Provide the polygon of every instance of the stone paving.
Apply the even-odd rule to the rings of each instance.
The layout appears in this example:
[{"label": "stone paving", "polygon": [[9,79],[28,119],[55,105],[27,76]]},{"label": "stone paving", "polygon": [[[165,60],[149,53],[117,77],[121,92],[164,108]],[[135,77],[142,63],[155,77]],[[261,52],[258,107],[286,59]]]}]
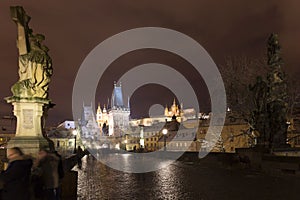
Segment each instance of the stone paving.
[{"label": "stone paving", "polygon": [[298,199],[299,195],[298,190],[300,186],[300,179],[288,176],[284,177],[273,177],[259,172],[240,169],[233,170],[215,166],[213,163],[208,165],[197,164],[190,162],[181,162],[177,161],[169,166],[154,172],[135,174],[122,172],[109,168],[91,157],[83,157],[83,165],[81,170],[75,167],[78,172],[78,200],[85,200],[89,199],[93,200],[128,199],[148,199],[154,200],[158,199],[199,200],[212,200],[216,199],[229,200],[241,199],[246,200],[274,199],[278,200]]}]

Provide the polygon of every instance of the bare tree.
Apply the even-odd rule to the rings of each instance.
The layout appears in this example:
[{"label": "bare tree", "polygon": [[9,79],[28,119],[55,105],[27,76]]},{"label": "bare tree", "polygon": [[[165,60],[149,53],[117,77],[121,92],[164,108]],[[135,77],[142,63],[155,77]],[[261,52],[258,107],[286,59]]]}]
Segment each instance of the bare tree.
[{"label": "bare tree", "polygon": [[284,64],[281,55],[280,47],[277,34],[272,33],[268,39],[267,50],[267,56],[260,57],[263,59],[250,59],[246,57],[227,57],[225,64],[221,69],[226,89],[228,106],[235,112],[235,117],[244,119],[248,121],[252,128],[256,129],[260,133],[259,140],[259,144],[271,147],[284,147],[286,144],[286,135],[287,120],[294,117],[294,108],[299,98],[299,81],[294,74],[287,75],[282,68]]},{"label": "bare tree", "polygon": [[300,81],[298,76],[297,78],[297,74],[293,73],[289,74],[287,74],[287,79],[288,79],[287,83],[288,87],[287,89],[288,95],[287,103],[288,103],[287,111],[287,115],[288,119],[289,120],[294,117],[295,113],[295,106],[296,108],[297,104],[300,104]]},{"label": "bare tree", "polygon": [[227,97],[227,103],[229,108],[233,111],[239,113],[240,117],[245,118],[243,119],[248,119],[250,114],[254,107],[253,98],[253,94],[249,91],[249,86],[254,83],[258,75],[264,77],[267,72],[267,68],[265,67],[266,59],[264,56],[259,59],[252,59],[245,56],[237,57],[230,56],[225,59],[225,65],[221,66],[220,70],[222,75],[225,86]]}]

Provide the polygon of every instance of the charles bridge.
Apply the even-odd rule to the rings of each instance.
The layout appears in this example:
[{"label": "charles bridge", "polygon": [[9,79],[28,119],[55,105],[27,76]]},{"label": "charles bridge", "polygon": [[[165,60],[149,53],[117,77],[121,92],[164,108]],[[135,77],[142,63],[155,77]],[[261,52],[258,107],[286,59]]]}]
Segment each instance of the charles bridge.
[{"label": "charles bridge", "polygon": [[[63,165],[66,174],[62,183],[63,199],[204,199],[293,199],[299,196],[297,190],[299,185],[300,167],[299,149],[291,148],[287,145],[286,102],[286,81],[281,68],[282,62],[280,55],[280,48],[276,34],[271,34],[268,41],[268,65],[271,69],[266,78],[258,78],[256,84],[250,88],[254,95],[254,101],[255,107],[251,114],[252,118],[249,122],[252,128],[260,133],[255,148],[242,148],[236,149],[236,153],[210,153],[205,157],[200,159],[197,152],[187,152],[175,161],[171,161],[168,156],[172,157],[173,151],[164,151],[161,163],[172,163],[156,171],[144,173],[126,173],[112,169],[102,163],[87,151],[79,155],[71,154],[63,158]],[[7,102],[12,104],[14,108],[14,113],[18,118],[15,136],[7,144],[7,148],[18,146],[22,148],[27,154],[36,155],[40,148],[47,147],[51,149],[52,142],[45,133],[45,122],[48,110],[54,106],[49,97],[48,85],[53,72],[51,59],[48,53],[48,48],[43,44],[44,36],[40,34],[34,34],[28,25],[30,18],[20,6],[11,7],[12,20],[16,23],[18,30],[19,69],[19,79],[12,87],[13,96],[5,98]],[[133,162],[136,152],[130,153],[122,153],[114,152],[106,156],[120,159],[126,168],[134,168]],[[0,149],[1,167],[5,168],[6,149]],[[80,169],[77,164],[77,156],[83,159],[83,165]]]}]

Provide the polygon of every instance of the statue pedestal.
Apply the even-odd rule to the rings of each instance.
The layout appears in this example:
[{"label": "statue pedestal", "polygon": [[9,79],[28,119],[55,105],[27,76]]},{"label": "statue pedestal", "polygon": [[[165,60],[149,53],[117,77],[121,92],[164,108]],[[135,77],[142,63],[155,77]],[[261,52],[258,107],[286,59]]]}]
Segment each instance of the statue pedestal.
[{"label": "statue pedestal", "polygon": [[26,154],[30,154],[34,156],[37,155],[38,151],[42,148],[49,148],[48,141],[43,137],[42,130],[42,119],[44,107],[50,104],[50,100],[38,98],[25,98],[10,97],[6,98],[7,102],[12,104],[14,108],[13,110],[14,114],[17,118],[17,122],[16,133],[15,137],[11,139],[8,143],[8,148],[14,147],[16,146],[21,148]]}]

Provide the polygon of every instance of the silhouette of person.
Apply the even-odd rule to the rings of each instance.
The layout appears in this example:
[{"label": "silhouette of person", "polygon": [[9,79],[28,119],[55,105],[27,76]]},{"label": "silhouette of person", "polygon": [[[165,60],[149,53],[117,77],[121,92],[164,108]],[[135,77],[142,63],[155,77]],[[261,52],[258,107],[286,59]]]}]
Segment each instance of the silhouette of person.
[{"label": "silhouette of person", "polygon": [[56,199],[61,199],[62,189],[62,180],[64,176],[65,173],[64,172],[63,164],[61,155],[56,151],[54,151],[54,153],[59,159],[58,168],[59,182],[59,186],[56,192],[58,194],[56,194],[58,198]]},{"label": "silhouette of person", "polygon": [[28,156],[24,155],[24,154],[21,149],[17,147],[14,147],[7,150],[7,157],[9,162],[8,164],[8,168],[0,174],[0,181],[3,185],[2,190],[1,199],[6,200],[29,200],[30,198],[30,179],[32,163],[32,159]]},{"label": "silhouette of person", "polygon": [[58,171],[59,163],[59,157],[47,150],[40,150],[36,161],[34,165],[34,171],[36,171],[39,175],[41,179],[41,184],[38,190],[35,190],[36,196],[40,197],[40,194],[44,200],[58,200],[59,198],[59,169]]},{"label": "silhouette of person", "polygon": [[79,146],[78,145],[77,152],[77,160],[78,168],[81,169],[82,167],[82,161],[83,151],[81,147]]}]

